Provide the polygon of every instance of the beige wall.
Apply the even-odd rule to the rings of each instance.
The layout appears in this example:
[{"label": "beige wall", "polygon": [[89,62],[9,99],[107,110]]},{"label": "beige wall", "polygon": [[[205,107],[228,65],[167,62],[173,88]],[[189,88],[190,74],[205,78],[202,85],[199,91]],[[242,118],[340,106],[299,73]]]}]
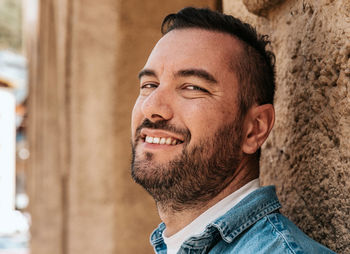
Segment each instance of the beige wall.
[{"label": "beige wall", "polygon": [[160,37],[160,22],[165,15],[188,5],[217,7],[216,1],[210,0],[171,1],[101,0],[42,0],[40,4],[40,16],[38,46],[34,46],[29,54],[31,63],[31,82],[29,108],[29,138],[31,150],[29,186],[32,227],[31,254],[72,254],[152,253],[148,242],[149,234],[159,222],[153,200],[138,186],[132,182],[129,175],[130,153],[130,113],[138,91],[137,73],[143,65],[153,45]]},{"label": "beige wall", "polygon": [[234,15],[256,26],[258,30],[271,36],[272,47],[276,54],[277,70],[277,87],[275,101],[277,120],[272,134],[264,146],[261,164],[261,176],[263,184],[275,184],[283,206],[282,211],[312,237],[340,253],[350,253],[350,94],[350,2],[346,0],[266,0],[262,1],[246,0],[223,0],[223,11]]}]

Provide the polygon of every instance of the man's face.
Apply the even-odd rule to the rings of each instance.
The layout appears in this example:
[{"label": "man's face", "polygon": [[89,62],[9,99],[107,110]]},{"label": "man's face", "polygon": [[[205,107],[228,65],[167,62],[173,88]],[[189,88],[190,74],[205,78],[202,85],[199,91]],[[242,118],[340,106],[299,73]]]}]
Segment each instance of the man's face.
[{"label": "man's face", "polygon": [[148,190],[158,202],[184,204],[199,201],[207,201],[224,188],[231,180],[235,169],[238,165],[242,154],[240,147],[242,136],[242,118],[237,107],[238,103],[238,86],[236,77],[232,69],[231,61],[236,55],[238,62],[240,49],[238,41],[227,34],[197,29],[182,29],[172,31],[165,35],[156,45],[143,69],[140,73],[140,94],[135,104],[132,115],[132,134],[133,156],[132,174],[134,179]]}]

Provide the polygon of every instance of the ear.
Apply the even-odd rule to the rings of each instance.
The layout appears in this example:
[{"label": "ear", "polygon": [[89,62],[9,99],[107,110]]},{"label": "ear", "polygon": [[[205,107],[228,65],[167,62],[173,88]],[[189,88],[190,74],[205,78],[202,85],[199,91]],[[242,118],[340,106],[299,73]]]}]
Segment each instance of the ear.
[{"label": "ear", "polygon": [[244,153],[248,154],[252,154],[256,152],[262,145],[267,138],[274,124],[275,117],[275,113],[274,108],[272,104],[265,104],[263,105],[255,105],[250,108],[245,118],[243,130],[244,135],[243,140],[242,149]]}]

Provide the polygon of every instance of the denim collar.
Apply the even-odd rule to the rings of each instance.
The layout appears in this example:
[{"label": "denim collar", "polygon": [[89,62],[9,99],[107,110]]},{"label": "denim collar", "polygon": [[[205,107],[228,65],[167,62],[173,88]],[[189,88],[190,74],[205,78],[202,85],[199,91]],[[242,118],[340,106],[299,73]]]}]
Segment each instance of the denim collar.
[{"label": "denim collar", "polygon": [[[280,204],[277,197],[274,186],[266,186],[254,191],[242,200],[225,214],[214,221],[207,226],[205,231],[201,235],[192,237],[183,243],[183,246],[194,248],[203,248],[209,245],[220,236],[226,243],[231,243],[236,237],[263,217],[281,208]],[[165,224],[161,223],[155,231],[151,235],[150,241],[156,250],[165,250],[166,247],[162,237],[162,234],[165,229]]]}]

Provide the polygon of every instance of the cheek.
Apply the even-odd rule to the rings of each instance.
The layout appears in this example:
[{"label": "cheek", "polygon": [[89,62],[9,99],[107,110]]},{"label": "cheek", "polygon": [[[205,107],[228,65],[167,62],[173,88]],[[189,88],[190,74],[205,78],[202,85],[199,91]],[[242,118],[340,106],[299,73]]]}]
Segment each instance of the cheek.
[{"label": "cheek", "polygon": [[184,109],[184,121],[187,127],[190,131],[193,139],[203,138],[215,135],[215,134],[219,128],[225,125],[230,124],[236,120],[237,114],[237,107],[234,98],[227,97],[218,99],[192,101],[188,103],[183,103]]},{"label": "cheek", "polygon": [[191,136],[193,140],[202,139],[203,137],[212,136],[223,123],[228,116],[226,112],[220,107],[206,103],[204,106],[202,103],[194,104],[192,103],[187,106],[184,113],[184,122],[186,126],[191,132]]},{"label": "cheek", "polygon": [[132,111],[131,121],[131,125],[132,137],[134,137],[137,127],[141,124],[143,117],[141,109],[141,106],[142,104],[139,98],[136,101]]}]

